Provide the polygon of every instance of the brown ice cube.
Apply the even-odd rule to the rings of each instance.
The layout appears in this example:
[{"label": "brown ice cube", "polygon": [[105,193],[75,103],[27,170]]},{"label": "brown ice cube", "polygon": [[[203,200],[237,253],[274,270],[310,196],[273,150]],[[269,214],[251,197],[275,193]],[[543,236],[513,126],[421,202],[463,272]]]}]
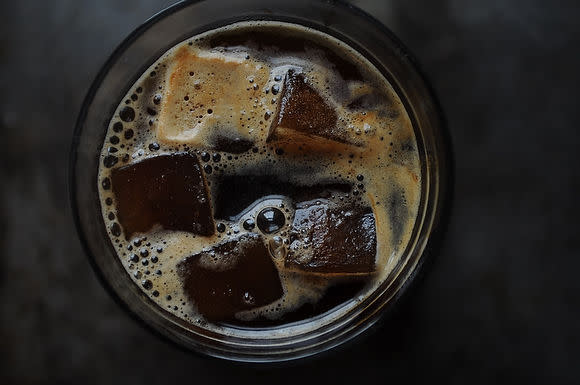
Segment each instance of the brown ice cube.
[{"label": "brown ice cube", "polygon": [[210,200],[204,175],[196,155],[187,153],[179,153],[171,155],[163,155],[151,158],[132,164],[113,169],[111,175],[112,188],[117,201],[117,216],[128,239],[133,233],[150,231],[155,225],[161,225],[164,229],[171,230],[186,231],[205,236],[214,235],[215,229]]},{"label": "brown ice cube", "polygon": [[282,297],[283,291],[278,272],[262,239],[258,234],[250,233],[240,236],[236,239],[226,241],[212,248],[186,258],[178,264],[178,272],[183,284],[184,292],[192,301],[201,314],[210,321],[222,321],[233,319],[237,312],[247,310],[266,305]]},{"label": "brown ice cube", "polygon": [[286,143],[293,147],[298,144],[309,145],[322,150],[338,151],[346,145],[358,145],[357,141],[350,137],[345,128],[338,125],[337,111],[308,83],[303,75],[291,70],[286,74],[280,101],[268,135],[268,142]]},{"label": "brown ice cube", "polygon": [[337,206],[328,201],[320,199],[315,201],[304,202],[297,205],[290,235],[290,251],[286,257],[285,262],[286,267],[312,273],[335,275],[352,275],[369,274],[375,271],[376,243],[376,234],[375,221],[371,208]]},{"label": "brown ice cube", "polygon": [[217,131],[240,140],[253,142],[254,140],[249,133],[246,119],[249,114],[254,113],[258,116],[262,116],[265,110],[255,107],[256,99],[261,100],[265,95],[262,89],[269,79],[269,71],[267,66],[231,54],[227,55],[219,53],[202,54],[189,47],[184,47],[176,52],[175,57],[167,75],[156,132],[158,141],[170,144],[190,144],[205,148],[212,139],[211,137]]}]

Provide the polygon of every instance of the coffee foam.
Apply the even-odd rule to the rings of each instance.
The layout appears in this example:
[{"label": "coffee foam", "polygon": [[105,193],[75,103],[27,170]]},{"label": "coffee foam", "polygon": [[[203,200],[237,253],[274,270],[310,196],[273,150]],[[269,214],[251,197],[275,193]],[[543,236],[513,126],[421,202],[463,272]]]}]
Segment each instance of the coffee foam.
[{"label": "coffee foam", "polygon": [[[345,44],[320,32],[286,23],[243,22],[196,36],[173,47],[151,66],[128,92],[111,120],[102,150],[98,181],[103,217],[120,260],[134,281],[160,306],[179,317],[206,328],[225,332],[228,328],[206,323],[183,293],[176,266],[181,260],[227,238],[229,234],[243,233],[243,216],[231,221],[216,221],[226,224],[226,231],[210,237],[197,236],[189,233],[156,229],[126,242],[116,221],[115,198],[104,182],[111,177],[107,159],[116,158],[114,166],[128,164],[153,156],[187,150],[196,152],[201,159],[205,150],[210,155],[219,154],[219,161],[212,158],[202,161],[211,190],[220,187],[214,184],[216,175],[233,175],[268,170],[268,175],[284,175],[290,182],[311,187],[322,182],[348,182],[354,184],[357,194],[335,193],[334,200],[370,206],[374,213],[377,232],[377,270],[364,289],[346,309],[367,295],[386,278],[400,258],[410,237],[419,206],[421,179],[418,150],[411,122],[400,99],[386,79],[365,59]],[[288,152],[280,155],[278,147],[266,141],[271,120],[279,102],[279,93],[272,92],[289,69],[302,72],[310,83],[337,111],[342,128],[361,143],[360,147],[353,146],[340,153]],[[208,38],[226,31],[275,27],[297,34],[313,37],[321,44],[333,47],[354,62],[364,75],[364,81],[343,79],[321,50],[307,47],[304,52],[284,53],[274,49],[255,50],[251,44],[233,49],[211,48],[204,43]],[[306,303],[316,303],[324,294],[331,278],[316,278],[285,270],[282,258],[274,258],[285,294],[280,300],[266,306],[237,314],[240,320],[251,320],[259,316],[274,320]],[[237,136],[254,142],[253,150],[240,154],[212,151],[208,144],[214,135]],[[396,203],[403,206],[396,217],[388,205],[398,193]],[[347,108],[352,102],[370,95],[361,108]],[[274,235],[265,235],[267,245],[274,241]],[[133,109],[134,119],[127,115],[126,108]],[[281,200],[287,209],[293,203]],[[363,175],[363,181],[357,180],[358,175]],[[189,80],[197,76],[197,83]]]}]

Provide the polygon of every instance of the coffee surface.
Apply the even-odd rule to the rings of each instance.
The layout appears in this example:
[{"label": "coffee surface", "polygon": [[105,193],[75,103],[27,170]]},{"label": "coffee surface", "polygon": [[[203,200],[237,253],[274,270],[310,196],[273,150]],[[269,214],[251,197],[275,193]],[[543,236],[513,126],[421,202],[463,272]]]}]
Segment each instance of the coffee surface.
[{"label": "coffee surface", "polygon": [[119,259],[136,284],[162,308],[195,325],[224,332],[236,326],[255,327],[278,325],[305,320],[334,308],[337,314],[349,310],[386,280],[408,246],[418,213],[422,179],[419,150],[409,115],[391,84],[370,62],[344,43],[319,31],[281,22],[242,22],[194,36],[167,51],[134,83],[118,106],[110,122],[101,153],[98,184],[104,222]]}]

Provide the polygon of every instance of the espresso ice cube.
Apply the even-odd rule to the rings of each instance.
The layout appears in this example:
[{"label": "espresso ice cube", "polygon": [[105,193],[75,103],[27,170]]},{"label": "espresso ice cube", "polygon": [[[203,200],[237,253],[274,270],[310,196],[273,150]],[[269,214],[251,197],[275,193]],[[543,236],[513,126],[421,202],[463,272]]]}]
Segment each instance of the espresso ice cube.
[{"label": "espresso ice cube", "polygon": [[371,208],[337,206],[328,201],[320,200],[304,202],[297,205],[290,235],[290,251],[287,255],[285,261],[286,267],[312,273],[336,275],[354,275],[369,274],[375,271],[376,241],[376,231],[374,217]]},{"label": "espresso ice cube", "polygon": [[185,153],[179,153],[171,155],[163,155],[151,158],[132,164],[113,169],[111,175],[111,185],[117,201],[117,216],[128,239],[134,233],[150,231],[156,224],[167,230],[187,231],[196,234],[207,236],[214,234],[215,229],[210,200],[204,175],[197,157],[193,154]]},{"label": "espresso ice cube", "polygon": [[294,144],[301,143],[325,150],[340,150],[340,144],[357,144],[344,129],[338,126],[338,120],[336,111],[306,80],[303,75],[291,70],[286,75],[280,100],[275,117],[271,125],[267,141],[272,142],[278,142]]},{"label": "espresso ice cube", "polygon": [[[253,141],[244,122],[247,117],[246,113],[254,110],[255,100],[262,97],[262,88],[269,78],[269,72],[267,67],[234,55],[214,52],[209,56],[183,46],[175,54],[172,65],[168,69],[164,90],[161,100],[160,110],[156,129],[157,141],[172,145],[184,144],[205,147],[208,139],[216,131],[247,141]],[[265,113],[260,110],[259,114]]]},{"label": "espresso ice cube", "polygon": [[282,297],[283,291],[277,270],[261,237],[254,233],[248,233],[186,258],[178,264],[178,273],[182,280],[184,292],[193,302],[201,314],[210,321],[222,321],[234,319],[236,313],[266,305]]}]

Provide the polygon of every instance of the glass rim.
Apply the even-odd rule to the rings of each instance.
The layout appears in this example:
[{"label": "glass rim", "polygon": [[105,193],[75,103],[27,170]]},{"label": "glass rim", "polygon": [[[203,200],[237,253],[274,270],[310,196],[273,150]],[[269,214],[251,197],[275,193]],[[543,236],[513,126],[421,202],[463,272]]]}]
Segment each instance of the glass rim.
[{"label": "glass rim", "polygon": [[[149,18],[128,35],[116,48],[101,67],[90,87],[84,100],[76,122],[69,157],[69,195],[75,225],[85,253],[101,283],[118,304],[128,312],[131,316],[149,329],[182,347],[208,355],[237,361],[260,362],[283,361],[301,358],[325,351],[352,339],[375,324],[387,310],[395,305],[416,280],[416,276],[421,270],[433,247],[433,242],[441,238],[444,227],[448,213],[452,179],[452,148],[443,113],[432,87],[409,51],[388,28],[370,15],[353,5],[342,0],[324,3],[331,7],[341,7],[348,13],[363,19],[388,38],[406,62],[406,66],[417,76],[436,114],[439,147],[435,158],[437,178],[443,176],[444,184],[437,180],[435,206],[431,215],[427,237],[421,240],[416,236],[412,237],[416,244],[421,241],[420,250],[412,266],[408,266],[402,279],[397,275],[381,293],[372,292],[364,301],[374,298],[362,311],[339,323],[334,322],[327,326],[334,326],[330,330],[326,330],[324,336],[332,335],[330,339],[321,339],[320,336],[302,337],[312,343],[298,350],[288,351],[290,344],[297,342],[290,336],[287,341],[272,338],[263,340],[260,344],[244,345],[243,341],[231,341],[223,345],[224,341],[217,336],[203,336],[217,346],[209,347],[203,344],[176,342],[176,331],[160,331],[151,319],[147,320],[126,302],[110,283],[98,263],[88,241],[81,220],[81,211],[77,202],[76,170],[78,149],[89,109],[103,81],[126,50],[146,32],[162,20],[188,7],[209,1],[197,0],[178,2],[162,10]],[[404,101],[416,135],[422,132],[417,128],[406,96],[401,94],[397,84],[393,84],[399,96]],[[388,298],[384,298],[386,292],[395,281],[401,281]],[[368,58],[356,45],[354,46],[347,40],[347,44]],[[223,25],[243,20],[227,20]],[[408,260],[404,258],[409,253],[407,249],[400,260]],[[305,25],[326,33],[323,29]],[[226,1],[212,1],[217,5]],[[421,202],[426,201],[421,191]],[[277,16],[275,12],[271,16]]]}]

